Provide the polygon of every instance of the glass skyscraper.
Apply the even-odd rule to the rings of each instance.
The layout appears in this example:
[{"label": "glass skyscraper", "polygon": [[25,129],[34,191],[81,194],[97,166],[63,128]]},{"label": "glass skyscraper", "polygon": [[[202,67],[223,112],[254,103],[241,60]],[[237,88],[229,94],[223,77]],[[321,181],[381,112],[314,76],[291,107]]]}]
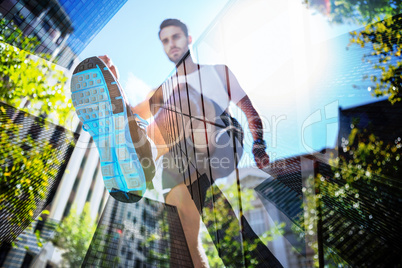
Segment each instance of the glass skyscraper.
[{"label": "glass skyscraper", "polygon": [[[64,67],[71,68],[74,60],[97,34],[125,3],[128,0],[109,1],[101,0],[86,2],[79,0],[69,0],[65,1],[49,0],[40,1],[34,0],[5,0],[0,2],[0,13],[2,19],[4,18],[6,24],[2,24],[3,30],[5,26],[12,29],[11,22],[20,29],[25,36],[36,37],[40,44],[34,50],[35,54],[40,55],[43,53],[50,55],[52,61]],[[17,36],[5,41],[12,43]]]},{"label": "glass skyscraper", "polygon": [[176,207],[143,197],[138,203],[124,203],[111,198],[108,201],[91,242],[84,261],[81,267],[193,267],[193,265],[187,243]]},{"label": "glass skyscraper", "polygon": [[[303,1],[308,10],[297,1],[283,2],[232,0],[192,47],[191,55],[199,65],[195,72],[182,64],[185,75],[180,77],[174,70],[150,100],[152,113],[166,143],[173,145],[163,159],[172,169],[162,171],[161,185],[164,193],[181,183],[186,184],[210,237],[212,248],[207,254],[211,265],[218,260],[226,267],[399,267],[401,247],[401,168],[402,150],[400,121],[402,97],[401,93],[402,75],[401,52],[402,18],[400,1],[379,1],[369,0],[364,2]],[[88,267],[193,267],[190,253],[192,248],[186,239],[176,207],[144,198],[136,204],[120,203],[111,198],[107,204],[83,264]],[[6,0],[0,2],[0,11],[5,19],[11,20],[27,35],[34,35],[41,42],[34,52],[50,54],[55,62],[67,67],[124,2],[88,1],[50,1]],[[222,85],[227,91],[217,101],[238,104],[242,101],[232,97],[229,68],[235,73],[238,81],[258,111],[265,126],[263,139],[267,141],[270,164],[257,168],[250,122],[235,105],[221,107],[219,102],[210,104],[218,92],[210,82],[207,63],[227,65]],[[52,216],[66,214],[74,196],[76,204],[91,199],[104,188],[100,172],[84,172],[84,167],[71,172],[62,189],[72,189],[70,198],[60,198],[60,208]],[[99,165],[98,154],[88,151],[80,157],[85,165]],[[82,133],[80,139],[90,140],[89,134]],[[193,94],[198,89],[202,94]]]},{"label": "glass skyscraper", "polygon": [[[1,118],[2,130],[7,129],[9,120],[24,127],[20,130],[20,136],[4,135],[7,131],[2,132],[2,143],[3,163],[0,170],[4,173],[7,166],[13,167],[15,157],[20,155],[20,150],[29,150],[25,141],[26,136],[30,136],[35,146],[39,148],[48,141],[55,149],[57,158],[52,158],[56,163],[50,163],[46,166],[53,175],[44,174],[32,174],[28,172],[11,172],[1,176],[2,186],[1,199],[6,202],[1,202],[0,229],[1,229],[0,242],[1,247],[0,262],[0,267],[24,267],[30,265],[37,267],[39,261],[45,265],[57,265],[58,259],[54,260],[47,253],[55,251],[54,246],[41,248],[36,243],[36,237],[34,231],[41,229],[41,225],[33,224],[34,229],[25,228],[31,223],[12,216],[17,213],[23,214],[28,207],[36,206],[32,219],[41,214],[43,209],[49,210],[49,216],[44,217],[46,225],[50,219],[59,222],[70,213],[72,205],[76,203],[79,214],[87,201],[90,205],[92,219],[97,219],[97,213],[101,214],[108,196],[105,191],[100,173],[99,160],[91,146],[75,147],[65,142],[67,131],[56,125],[48,124],[44,120],[1,104],[2,110],[5,114]],[[4,38],[0,40],[53,62],[62,68],[66,77],[73,65],[77,57],[88,44],[125,3],[127,1],[70,1],[44,0],[2,0],[0,4],[0,35]],[[27,178],[32,182],[32,189],[37,192],[43,193],[43,198],[36,196],[30,203],[24,195],[13,197],[5,188],[14,189],[19,187],[20,181]],[[84,132],[74,136],[76,143],[91,145],[90,136]],[[21,43],[22,37],[30,37],[37,41],[34,47]],[[39,181],[43,177],[47,178],[48,187],[39,187]],[[52,234],[48,234],[44,227],[41,232],[41,237],[48,240]],[[14,144],[17,151],[7,149],[7,144]],[[77,124],[72,124],[72,129],[76,130]],[[12,247],[13,240],[18,247]]]}]

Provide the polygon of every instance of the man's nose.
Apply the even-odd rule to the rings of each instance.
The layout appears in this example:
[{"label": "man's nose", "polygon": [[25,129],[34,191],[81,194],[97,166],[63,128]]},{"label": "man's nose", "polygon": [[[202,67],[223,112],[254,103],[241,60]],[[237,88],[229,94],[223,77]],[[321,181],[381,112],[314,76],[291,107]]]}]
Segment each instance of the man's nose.
[{"label": "man's nose", "polygon": [[169,47],[170,49],[176,47],[175,42],[174,40],[169,40]]}]

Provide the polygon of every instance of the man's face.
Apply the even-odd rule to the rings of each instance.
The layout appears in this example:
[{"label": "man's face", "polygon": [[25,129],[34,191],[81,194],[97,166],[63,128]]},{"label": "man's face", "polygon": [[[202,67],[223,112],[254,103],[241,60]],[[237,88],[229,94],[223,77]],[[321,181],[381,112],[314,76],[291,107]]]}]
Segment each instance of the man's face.
[{"label": "man's face", "polygon": [[165,53],[172,62],[177,63],[181,60],[183,56],[189,49],[189,45],[191,42],[191,36],[186,37],[183,31],[180,27],[174,26],[169,26],[162,29],[160,33],[160,39],[163,45]]}]

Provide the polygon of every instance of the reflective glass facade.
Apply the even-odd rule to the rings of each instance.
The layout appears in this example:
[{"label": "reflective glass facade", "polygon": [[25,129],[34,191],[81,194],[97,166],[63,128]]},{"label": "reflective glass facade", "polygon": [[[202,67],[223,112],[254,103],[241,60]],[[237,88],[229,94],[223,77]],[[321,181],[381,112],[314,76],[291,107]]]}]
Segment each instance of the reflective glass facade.
[{"label": "reflective glass facade", "polygon": [[176,207],[152,200],[143,197],[138,203],[125,203],[109,198],[83,263],[82,267],[193,267],[193,265],[178,213]]},{"label": "reflective glass facade", "polygon": [[[193,46],[191,56],[200,66],[195,71],[187,67],[185,58],[158,89],[150,101],[154,118],[171,152],[163,159],[162,186],[170,188],[179,183],[186,183],[223,265],[241,267],[304,267],[332,265],[358,267],[399,265],[399,253],[401,249],[400,213],[401,127],[401,79],[400,44],[401,26],[401,3],[369,2],[370,12],[358,3],[351,4],[353,11],[346,8],[347,3],[333,3],[329,1],[308,1],[303,8],[293,9],[285,3],[275,5],[262,1],[233,1]],[[239,100],[235,90],[236,82],[227,69],[221,82],[228,94],[220,98],[221,91],[211,83],[215,78],[208,70],[205,63],[225,63],[233,72],[258,111],[264,123],[264,138],[267,142],[271,163],[257,169],[252,152],[253,130],[245,108],[234,104],[225,110],[229,101],[236,104]],[[380,6],[389,8],[385,15]]]},{"label": "reflective glass facade", "polygon": [[[124,4],[127,0],[117,1],[103,1],[105,0],[85,2],[80,0],[56,1],[58,0],[38,1],[14,0],[5,0],[0,3],[0,9],[1,17],[6,19],[6,25],[1,26],[12,28],[10,21],[12,21],[22,32],[25,36],[35,37],[39,43],[34,52],[39,55],[45,53],[51,55],[51,60],[64,67],[70,68],[74,60],[97,34]],[[12,43],[17,37],[14,37],[8,42]]]},{"label": "reflective glass facade", "polygon": [[[402,47],[402,6],[400,1],[306,1],[302,2],[234,0],[230,2],[195,44],[187,58],[192,57],[198,69],[190,70],[185,58],[155,92],[149,102],[152,114],[165,143],[169,145],[169,151],[157,164],[164,196],[178,185],[186,185],[206,230],[201,236],[209,263],[224,267],[399,267],[402,235],[401,209],[402,131],[401,125]],[[176,207],[144,198],[134,204],[120,203],[110,197],[84,261],[84,267],[192,267],[191,249]],[[61,1],[64,12],[59,12],[52,23],[60,26],[60,36],[71,36],[64,39],[64,55],[77,54],[94,35],[84,28],[105,16],[92,15],[82,16],[82,9],[102,12],[108,4]],[[251,110],[250,106],[237,105],[246,95],[251,101],[263,123],[262,135],[268,146],[263,149],[271,159],[261,167],[256,165],[255,139],[252,121],[244,114]],[[43,23],[44,37],[50,28]],[[61,23],[57,17],[69,16]],[[238,89],[238,82],[245,94]]]},{"label": "reflective glass facade", "polygon": [[[0,195],[0,224],[1,228],[0,235],[0,246],[9,244],[15,240],[52,201],[73,151],[75,144],[71,142],[80,136],[59,126],[47,122],[40,118],[18,110],[4,103],[0,103],[1,127],[2,136],[1,140],[2,152],[3,157],[0,166],[2,179],[0,185],[1,190]],[[41,163],[45,167],[42,173],[37,170],[30,168],[32,164],[40,167]],[[37,155],[49,155],[49,149],[52,153],[50,159],[37,157]],[[24,126],[21,131],[19,126]]]},{"label": "reflective glass facade", "polygon": [[[264,137],[267,142],[271,163],[262,169],[254,167],[252,154],[242,156],[235,172],[229,176],[233,179],[224,182],[223,190],[236,211],[247,210],[244,214],[262,241],[264,232],[278,226],[282,231],[281,235],[267,242],[268,247],[284,267],[339,266],[364,267],[399,265],[401,231],[396,226],[400,225],[401,185],[399,181],[401,167],[401,120],[401,43],[398,38],[401,34],[401,5],[399,1],[367,1],[364,7],[361,3],[324,1],[306,1],[304,6],[294,7],[289,3],[278,3],[234,1],[194,46],[192,55],[199,63],[225,63],[233,71],[259,112],[265,126]],[[245,129],[249,122],[234,104],[231,111]],[[252,209],[244,209],[249,203],[262,204],[266,212],[258,215],[260,204]],[[250,148],[252,140],[246,128],[244,148]],[[237,196],[227,189],[231,186],[238,185]],[[267,225],[260,224],[255,215],[266,220]],[[239,221],[239,228],[245,228],[245,222]],[[255,194],[251,197],[246,194],[249,189]],[[183,117],[192,115],[186,112]]]}]

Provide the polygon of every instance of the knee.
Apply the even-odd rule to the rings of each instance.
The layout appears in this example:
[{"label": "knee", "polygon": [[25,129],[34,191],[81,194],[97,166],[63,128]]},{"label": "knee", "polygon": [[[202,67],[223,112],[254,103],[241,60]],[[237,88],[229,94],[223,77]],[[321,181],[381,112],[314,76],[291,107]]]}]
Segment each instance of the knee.
[{"label": "knee", "polygon": [[166,198],[166,203],[177,207],[179,214],[185,216],[186,221],[187,220],[193,220],[191,219],[199,220],[199,213],[197,208],[187,188],[188,187],[183,184],[182,184],[173,188],[169,193]]}]

